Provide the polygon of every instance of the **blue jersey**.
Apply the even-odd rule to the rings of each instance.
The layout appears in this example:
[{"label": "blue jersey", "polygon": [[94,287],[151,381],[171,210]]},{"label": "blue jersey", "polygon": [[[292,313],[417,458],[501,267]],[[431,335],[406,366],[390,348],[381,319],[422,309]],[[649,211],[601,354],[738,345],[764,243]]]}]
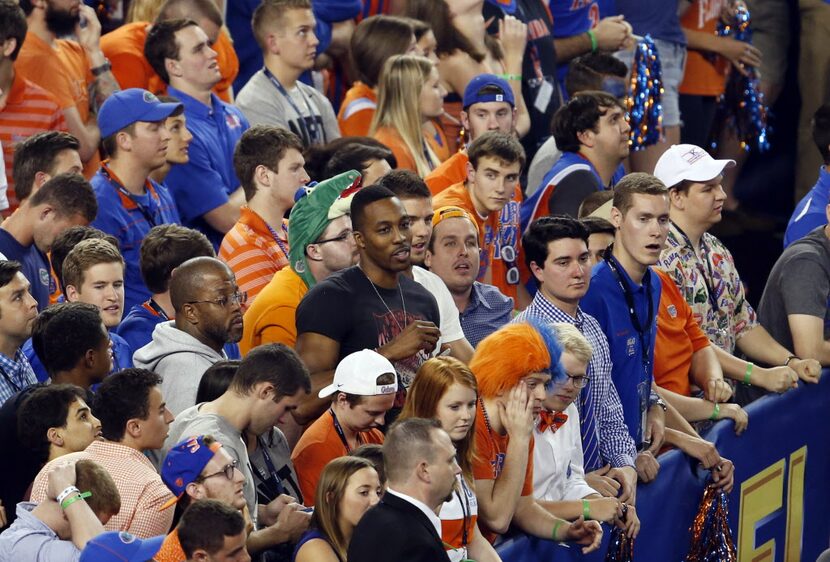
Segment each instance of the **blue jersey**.
[{"label": "blue jersey", "polygon": [[38,310],[42,310],[49,305],[49,295],[57,289],[53,279],[48,258],[38,250],[34,243],[29,246],[22,245],[6,230],[0,228],[0,251],[6,259],[19,262],[22,266],[22,272],[30,284],[30,292],[37,302]]},{"label": "blue jersey", "polygon": [[212,106],[210,107],[186,94],[170,87],[168,93],[180,100],[184,107],[188,130],[194,135],[189,148],[189,163],[174,165],[166,177],[166,183],[171,192],[184,225],[199,230],[205,234],[217,250],[225,234],[212,228],[202,216],[227,203],[229,196],[241,186],[233,165],[233,153],[238,140],[249,127],[249,123],[240,110],[234,106],[223,102],[211,93]]},{"label": "blue jersey", "polygon": [[784,238],[784,248],[808,234],[814,229],[827,223],[826,207],[830,201],[830,175],[825,166],[822,165],[817,183],[797,205],[788,223]]},{"label": "blue jersey", "polygon": [[566,38],[584,33],[596,26],[600,19],[600,2],[596,0],[549,0],[549,5],[553,18],[553,34],[555,38]]},{"label": "blue jersey", "polygon": [[636,316],[642,332],[635,328],[621,285],[607,261],[603,261],[593,269],[588,292],[580,302],[580,307],[598,321],[607,338],[613,367],[612,378],[620,398],[625,422],[634,441],[639,445],[642,441],[642,432],[645,426],[645,418],[650,401],[653,367],[654,346],[657,328],[657,316],[662,286],[658,276],[648,268],[641,284],[635,284],[616,259],[611,257],[622,280],[631,292]]},{"label": "blue jersey", "polygon": [[[602,179],[593,164],[586,157],[574,152],[563,152],[561,157],[547,173],[537,190],[521,204],[520,217],[522,233],[526,232],[532,222],[544,216],[551,214],[562,213],[576,216],[574,204],[578,210],[579,204],[589,193],[612,188],[626,174],[622,164],[616,169],[609,186],[604,185]],[[575,173],[586,174],[591,177],[590,181],[580,183],[579,193],[556,193],[556,199],[562,198],[561,202],[553,198],[557,187],[570,175]],[[572,190],[571,185],[566,188]]]},{"label": "blue jersey", "polygon": [[95,175],[91,181],[99,206],[98,215],[91,225],[113,236],[118,240],[125,263],[125,311],[149,298],[151,292],[145,287],[140,271],[139,262],[141,242],[153,226],[170,223],[180,223],[180,218],[175,204],[167,188],[148,179],[146,185],[146,193],[142,196],[137,196],[126,191],[112,172],[105,164]]}]

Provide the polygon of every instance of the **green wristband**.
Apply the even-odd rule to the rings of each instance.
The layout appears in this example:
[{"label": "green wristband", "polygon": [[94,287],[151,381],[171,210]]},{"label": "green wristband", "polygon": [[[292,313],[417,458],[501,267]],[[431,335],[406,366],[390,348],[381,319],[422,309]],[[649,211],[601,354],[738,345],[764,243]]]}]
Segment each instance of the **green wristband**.
[{"label": "green wristband", "polygon": [[522,79],[522,75],[520,74],[511,74],[503,73],[505,74],[501,74],[498,76],[508,81],[521,81]]},{"label": "green wristband", "polygon": [[552,540],[553,540],[557,542],[561,542],[557,537],[557,531],[564,521],[562,520],[558,520],[555,524],[552,531],[551,536]]},{"label": "green wristband", "polygon": [[583,516],[585,521],[587,521],[591,519],[590,514],[590,504],[588,500],[584,499],[582,500],[583,508]]},{"label": "green wristband", "polygon": [[591,43],[591,51],[592,53],[597,51],[598,49],[598,43],[595,32],[592,30],[588,30],[587,33],[590,39]]},{"label": "green wristband", "polygon": [[751,375],[753,371],[754,365],[753,363],[749,362],[747,365],[744,378],[742,382],[743,382],[744,385],[750,385],[751,383]]},{"label": "green wristband", "polygon": [[714,409],[712,413],[709,418],[711,420],[717,420],[720,412],[720,407],[719,405],[716,401],[714,404]]},{"label": "green wristband", "polygon": [[89,491],[87,491],[68,498],[64,500],[61,504],[61,508],[64,510],[68,508],[72,504],[79,500],[84,499],[91,497],[92,493]]}]

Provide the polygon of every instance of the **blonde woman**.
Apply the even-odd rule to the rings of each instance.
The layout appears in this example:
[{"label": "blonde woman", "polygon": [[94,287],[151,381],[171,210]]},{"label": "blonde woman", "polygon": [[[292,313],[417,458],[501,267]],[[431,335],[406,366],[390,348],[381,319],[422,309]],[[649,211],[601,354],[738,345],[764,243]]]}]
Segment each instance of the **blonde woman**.
[{"label": "blonde woman", "polygon": [[382,71],[378,89],[378,104],[370,129],[370,135],[388,147],[395,155],[399,169],[409,169],[423,177],[449,156],[446,139],[440,127],[434,120],[443,113],[443,101],[446,91],[441,85],[437,68],[428,58],[415,55],[396,55],[388,59]]},{"label": "blonde woman", "polygon": [[309,530],[302,536],[294,552],[293,562],[346,562],[348,548],[354,528],[368,509],[378,503],[382,491],[377,472],[369,460],[352,456],[347,456],[334,459],[328,463],[321,473],[315,494],[314,511]]}]

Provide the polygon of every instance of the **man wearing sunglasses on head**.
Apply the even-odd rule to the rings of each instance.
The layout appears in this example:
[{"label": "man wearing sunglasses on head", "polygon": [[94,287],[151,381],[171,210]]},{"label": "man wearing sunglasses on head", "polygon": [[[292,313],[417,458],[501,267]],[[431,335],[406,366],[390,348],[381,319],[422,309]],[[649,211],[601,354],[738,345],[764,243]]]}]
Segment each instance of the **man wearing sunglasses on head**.
[{"label": "man wearing sunglasses on head", "polygon": [[243,318],[242,307],[246,300],[246,294],[239,292],[234,275],[228,266],[216,258],[208,257],[199,257],[188,260],[173,271],[170,281],[170,297],[175,313],[175,320],[164,322],[154,328],[152,341],[134,354],[135,365],[154,371],[163,377],[162,392],[167,400],[168,407],[175,415],[195,404],[198,385],[205,370],[217,361],[228,358],[223,349],[226,343],[239,342],[243,331]]}]

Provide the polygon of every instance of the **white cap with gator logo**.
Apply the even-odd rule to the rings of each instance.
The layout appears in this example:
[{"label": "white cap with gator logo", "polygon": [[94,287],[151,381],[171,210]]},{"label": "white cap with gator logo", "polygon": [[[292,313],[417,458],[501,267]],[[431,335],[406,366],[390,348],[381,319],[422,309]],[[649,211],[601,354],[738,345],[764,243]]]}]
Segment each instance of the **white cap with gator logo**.
[{"label": "white cap with gator logo", "polygon": [[717,160],[711,157],[707,151],[700,147],[689,144],[672,145],[660,158],[655,166],[654,175],[670,188],[686,180],[694,182],[707,182],[722,174],[724,170],[735,166],[735,161],[730,159]]},{"label": "white cap with gator logo", "polygon": [[319,391],[318,395],[321,399],[337,392],[342,392],[355,395],[366,396],[393,394],[397,392],[397,378],[392,384],[378,385],[376,381],[379,376],[386,373],[395,374],[395,368],[389,360],[378,353],[368,349],[352,353],[342,359],[336,368],[332,384],[325,387]]}]

